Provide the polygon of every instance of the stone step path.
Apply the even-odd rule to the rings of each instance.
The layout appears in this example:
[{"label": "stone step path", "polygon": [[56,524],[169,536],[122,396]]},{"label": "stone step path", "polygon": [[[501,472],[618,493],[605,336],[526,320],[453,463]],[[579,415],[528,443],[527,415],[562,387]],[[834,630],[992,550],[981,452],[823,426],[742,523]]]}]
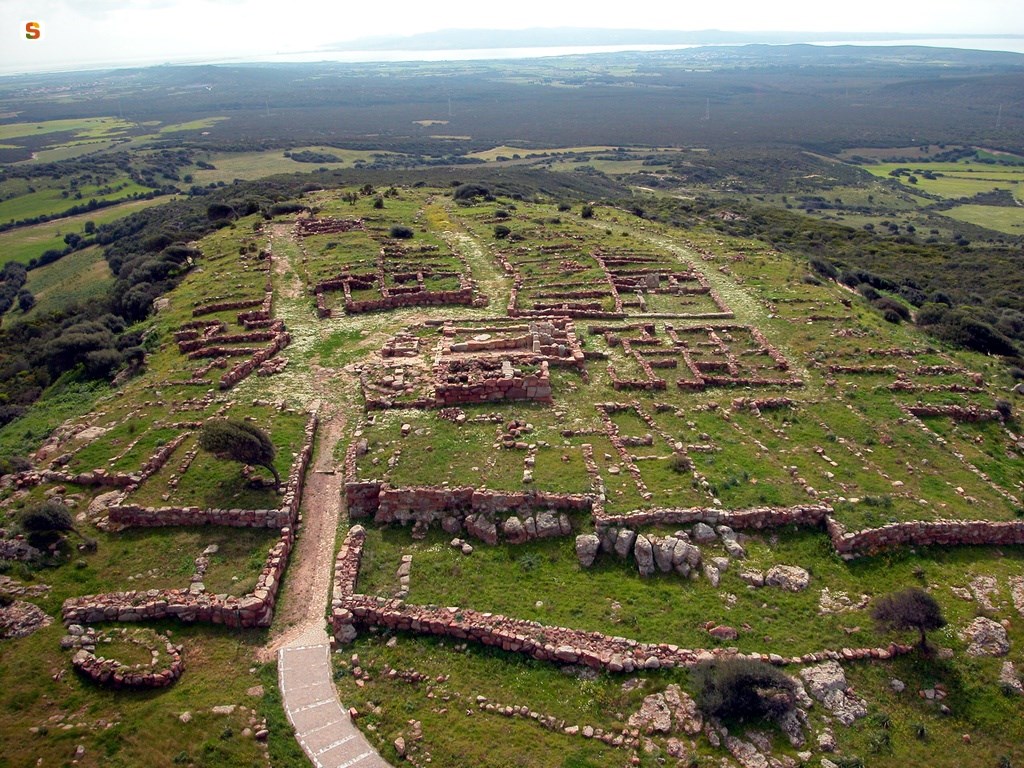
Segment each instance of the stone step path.
[{"label": "stone step path", "polygon": [[316,768],[390,768],[390,764],[385,761],[368,742],[352,721],[347,710],[342,707],[333,680],[329,646],[324,632],[319,630],[324,642],[308,645],[293,645],[279,650],[279,682],[286,715],[294,728],[297,740]]}]

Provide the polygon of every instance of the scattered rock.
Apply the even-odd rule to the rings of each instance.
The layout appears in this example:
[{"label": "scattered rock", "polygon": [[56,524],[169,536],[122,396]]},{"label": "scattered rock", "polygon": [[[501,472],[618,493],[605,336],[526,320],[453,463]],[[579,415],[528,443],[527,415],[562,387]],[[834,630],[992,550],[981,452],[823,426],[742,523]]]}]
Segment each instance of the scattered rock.
[{"label": "scattered rock", "polygon": [[965,628],[959,634],[961,639],[968,643],[967,654],[973,656],[989,655],[994,656],[1006,655],[1010,649],[1010,645],[1005,628],[999,623],[986,617],[977,617]]},{"label": "scattered rock", "polygon": [[34,604],[19,600],[14,600],[8,605],[0,607],[0,639],[22,638],[28,636],[52,623],[53,619],[40,608]]},{"label": "scattered rock", "polygon": [[765,586],[776,586],[791,592],[797,592],[805,590],[809,586],[810,574],[804,569],[796,566],[780,565],[774,565],[765,575]]},{"label": "scattered rock", "polygon": [[1002,665],[999,680],[1000,684],[1007,690],[1020,695],[1024,695],[1024,686],[1018,676],[1013,662],[1009,661],[1005,661]]}]

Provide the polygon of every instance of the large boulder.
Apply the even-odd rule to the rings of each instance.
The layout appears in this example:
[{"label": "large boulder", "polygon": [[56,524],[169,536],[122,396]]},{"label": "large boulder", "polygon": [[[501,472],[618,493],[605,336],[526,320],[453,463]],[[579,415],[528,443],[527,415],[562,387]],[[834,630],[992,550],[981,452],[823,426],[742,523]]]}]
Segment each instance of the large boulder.
[{"label": "large boulder", "polygon": [[465,528],[467,533],[483,541],[488,544],[495,545],[498,539],[497,530],[495,523],[484,515],[470,515],[465,518]]},{"label": "large boulder", "polygon": [[692,539],[699,544],[704,544],[712,542],[716,540],[717,536],[712,528],[703,522],[699,522],[694,525],[692,532]]},{"label": "large boulder", "polygon": [[672,727],[671,712],[662,692],[644,697],[640,710],[629,716],[628,727],[638,729],[645,733],[669,733]]},{"label": "large boulder", "polygon": [[796,566],[780,565],[775,565],[765,574],[764,585],[769,586],[776,586],[791,592],[797,592],[805,590],[809,586],[810,574],[804,569]]},{"label": "large boulder", "polygon": [[513,515],[506,520],[503,526],[503,533],[505,538],[509,543],[516,544],[522,543],[526,541],[528,537],[527,532],[519,518]]},{"label": "large boulder", "polygon": [[678,540],[674,537],[657,538],[650,535],[649,539],[652,544],[655,563],[660,571],[665,572],[670,572],[673,568],[673,555]]},{"label": "large boulder", "polygon": [[673,552],[673,567],[679,570],[681,565],[687,566],[687,573],[688,571],[699,567],[702,561],[702,554],[699,548],[682,539],[678,539]]},{"label": "large boulder", "polygon": [[634,546],[634,556],[636,560],[639,573],[643,577],[649,577],[655,573],[655,567],[653,549],[651,543],[647,537],[643,535],[637,535]]},{"label": "large boulder", "polygon": [[635,532],[629,529],[623,528],[618,532],[614,546],[614,551],[619,557],[624,559],[633,551],[637,535]]},{"label": "large boulder", "polygon": [[600,548],[600,540],[598,536],[594,534],[582,534],[576,537],[576,553],[581,566],[587,568],[592,567]]},{"label": "large boulder", "polygon": [[558,517],[553,513],[549,511],[543,511],[536,514],[536,520],[537,536],[541,538],[558,537],[561,532]]}]

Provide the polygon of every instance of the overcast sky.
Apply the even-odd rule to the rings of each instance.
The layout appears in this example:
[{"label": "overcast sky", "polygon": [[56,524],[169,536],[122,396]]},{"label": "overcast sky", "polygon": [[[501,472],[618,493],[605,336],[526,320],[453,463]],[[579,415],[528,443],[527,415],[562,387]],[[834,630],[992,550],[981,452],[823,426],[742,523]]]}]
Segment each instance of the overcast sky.
[{"label": "overcast sky", "polygon": [[[719,0],[707,3],[681,3],[670,0],[643,0],[623,5],[583,0],[519,0],[513,3],[485,0],[393,0],[379,3],[372,0],[19,0],[0,0],[0,72],[33,71],[82,66],[240,57],[250,59],[291,52],[315,50],[329,43],[376,35],[400,35],[452,28],[519,28],[573,26],[656,29],[754,31],[825,31],[930,33],[946,37],[961,34],[1024,34],[1024,2],[1017,0],[862,0],[845,4],[818,0]],[[38,40],[26,40],[25,23],[38,21],[42,32]]]}]

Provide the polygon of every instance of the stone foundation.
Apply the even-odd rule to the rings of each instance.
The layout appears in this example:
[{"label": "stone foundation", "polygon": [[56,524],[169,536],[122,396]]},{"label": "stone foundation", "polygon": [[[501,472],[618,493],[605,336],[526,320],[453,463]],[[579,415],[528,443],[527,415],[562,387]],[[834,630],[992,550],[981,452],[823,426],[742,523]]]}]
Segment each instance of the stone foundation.
[{"label": "stone foundation", "polygon": [[[65,624],[79,623],[146,621],[173,618],[188,622],[204,622],[236,627],[265,627],[271,624],[277,594],[294,541],[294,523],[298,517],[306,471],[313,452],[313,444],[318,423],[318,416],[314,411],[307,422],[304,443],[290,469],[281,508],[275,511],[290,523],[281,528],[280,540],[270,548],[253,592],[240,597],[193,592],[189,589],[145,590],[89,595],[66,600],[61,610]],[[208,510],[205,523],[228,524],[215,519],[222,510]],[[234,510],[242,515],[251,511]]]}]

